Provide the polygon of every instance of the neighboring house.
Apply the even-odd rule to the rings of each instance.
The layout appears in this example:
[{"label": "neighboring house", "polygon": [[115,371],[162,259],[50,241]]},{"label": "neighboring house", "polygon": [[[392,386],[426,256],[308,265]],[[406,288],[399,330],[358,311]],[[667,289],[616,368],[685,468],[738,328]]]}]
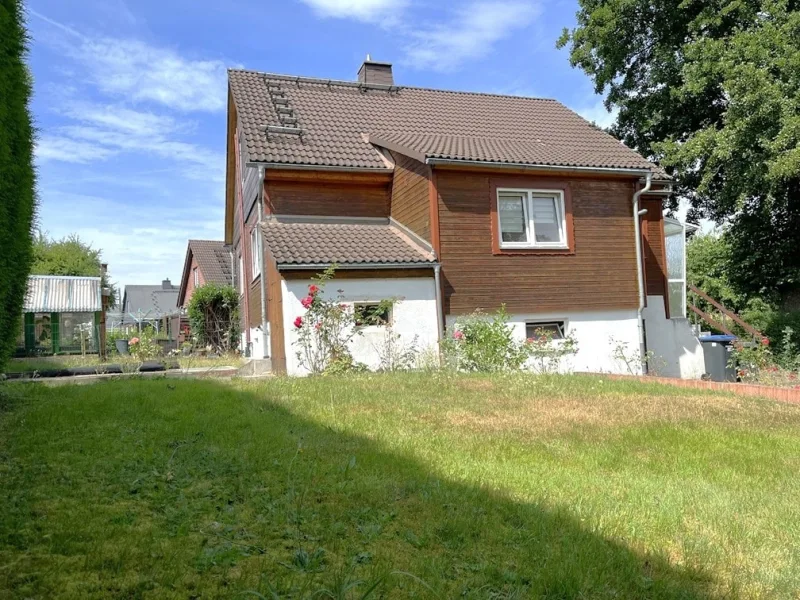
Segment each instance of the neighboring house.
[{"label": "neighboring house", "polygon": [[[278,75],[241,70],[229,70],[225,243],[233,246],[239,288],[242,294],[244,343],[252,356],[272,358],[273,369],[301,375],[293,344],[297,336],[291,322],[304,312],[300,304],[312,276],[334,262],[339,267],[332,288],[341,290],[346,302],[370,305],[385,299],[397,299],[389,319],[403,342],[432,347],[459,315],[506,306],[515,335],[521,339],[546,326],[558,337],[574,334],[580,350],[567,367],[588,371],[624,371],[628,368],[612,354],[622,346],[633,356],[643,344],[664,362],[660,372],[694,378],[703,372],[703,353],[684,316],[684,292],[671,270],[668,284],[662,201],[669,193],[669,180],[662,170],[555,100],[395,86],[390,63],[366,61],[353,82]],[[354,357],[375,367],[383,328],[375,326],[357,341]],[[683,269],[683,256],[669,268]]]},{"label": "neighboring house", "polygon": [[232,250],[221,241],[201,240],[189,240],[185,259],[183,272],[176,305],[184,309],[188,306],[194,289],[208,283],[214,283],[222,285],[232,285]]},{"label": "neighboring house", "polygon": [[168,321],[168,317],[174,316],[178,312],[177,303],[179,288],[173,285],[169,279],[164,279],[160,285],[126,285],[124,291],[121,312],[122,321],[120,324],[123,328],[138,327],[145,324],[150,324],[161,330]]},{"label": "neighboring house", "polygon": [[101,277],[86,277],[33,275],[28,278],[28,287],[23,306],[24,319],[17,345],[17,355],[85,353],[98,353],[104,332]]}]

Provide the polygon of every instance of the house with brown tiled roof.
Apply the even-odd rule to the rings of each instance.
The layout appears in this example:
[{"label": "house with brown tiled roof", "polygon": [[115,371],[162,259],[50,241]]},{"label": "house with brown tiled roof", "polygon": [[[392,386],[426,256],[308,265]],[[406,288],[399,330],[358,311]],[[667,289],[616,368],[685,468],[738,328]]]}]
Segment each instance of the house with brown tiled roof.
[{"label": "house with brown tiled roof", "polygon": [[213,283],[221,285],[233,285],[233,250],[222,241],[206,240],[189,240],[187,248],[177,302],[178,307],[186,308],[195,289],[207,283]]},{"label": "house with brown tiled roof", "polygon": [[[274,370],[302,374],[295,358],[292,320],[303,311],[300,304],[312,276],[332,264],[337,265],[336,284],[347,302],[367,305],[394,298],[391,323],[401,338],[434,347],[457,317],[480,309],[489,312],[505,305],[515,335],[523,338],[542,326],[558,337],[573,335],[580,349],[565,368],[590,371],[621,371],[629,368],[613,356],[622,345],[632,354],[655,354],[665,366],[660,372],[693,377],[703,372],[702,351],[685,318],[685,298],[677,262],[683,267],[681,244],[674,274],[669,264],[661,201],[671,192],[669,179],[663,170],[555,100],[419,88],[395,83],[391,64],[367,60],[361,67],[356,81],[343,81],[236,70],[229,70],[225,242],[233,248],[237,284],[242,294],[244,345],[251,356],[271,359]],[[356,359],[375,365],[372,339],[353,349]]]}]

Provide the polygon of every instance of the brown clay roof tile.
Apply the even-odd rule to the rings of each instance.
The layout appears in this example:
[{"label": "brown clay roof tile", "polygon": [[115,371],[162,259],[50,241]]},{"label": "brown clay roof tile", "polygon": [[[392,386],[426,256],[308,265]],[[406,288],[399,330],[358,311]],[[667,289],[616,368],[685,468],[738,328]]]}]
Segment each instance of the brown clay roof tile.
[{"label": "brown clay roof tile", "polygon": [[433,257],[429,251],[400,229],[387,221],[378,220],[367,222],[285,222],[277,220],[268,220],[262,226],[264,241],[279,265],[337,264],[343,267],[354,264],[407,263],[433,263]]},{"label": "brown clay roof tile", "polygon": [[[381,140],[420,158],[444,158],[461,160],[577,167],[628,169],[653,169],[654,165],[634,151],[555,100],[448,91],[409,87],[380,88],[359,86],[353,83],[291,77],[240,70],[229,70],[230,87],[237,109],[249,161],[258,162],[385,169],[386,165],[375,147]],[[291,126],[302,131],[302,136],[268,131],[267,127],[285,127],[287,115]]]}]

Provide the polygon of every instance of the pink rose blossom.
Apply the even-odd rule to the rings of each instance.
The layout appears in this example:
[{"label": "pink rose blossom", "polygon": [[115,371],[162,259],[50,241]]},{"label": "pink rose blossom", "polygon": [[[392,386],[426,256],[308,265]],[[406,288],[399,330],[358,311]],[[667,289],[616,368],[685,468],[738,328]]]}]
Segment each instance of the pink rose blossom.
[{"label": "pink rose blossom", "polygon": [[313,296],[318,293],[319,289],[316,285],[313,284],[309,286],[308,290],[310,295]]},{"label": "pink rose blossom", "polygon": [[140,341],[140,339],[138,337],[134,337],[129,340],[129,344],[130,344],[134,345],[139,343]]},{"label": "pink rose blossom", "polygon": [[464,336],[463,332],[456,330],[453,334],[453,338],[457,340],[461,340],[465,337]]},{"label": "pink rose blossom", "polygon": [[312,296],[307,296],[300,301],[302,305],[305,309],[309,309],[313,303],[314,299]]},{"label": "pink rose blossom", "polygon": [[298,316],[294,321],[294,326],[299,329],[300,328],[301,328],[303,324],[303,320],[301,316]]}]

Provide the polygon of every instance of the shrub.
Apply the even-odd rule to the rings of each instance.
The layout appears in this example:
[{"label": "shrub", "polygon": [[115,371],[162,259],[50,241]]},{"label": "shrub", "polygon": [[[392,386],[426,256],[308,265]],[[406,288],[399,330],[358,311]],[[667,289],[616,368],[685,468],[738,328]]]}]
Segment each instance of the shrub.
[{"label": "shrub", "polygon": [[479,310],[458,319],[445,337],[442,346],[446,364],[458,370],[484,372],[496,372],[521,368],[530,356],[530,345],[525,341],[516,340],[511,329],[508,325],[508,316],[504,304],[495,314],[489,315]]},{"label": "shrub", "polygon": [[542,374],[558,372],[562,364],[562,358],[576,354],[578,349],[577,340],[572,332],[562,339],[554,340],[552,331],[541,329],[536,329],[533,337],[526,340],[529,354],[533,360],[531,366],[534,371]]},{"label": "shrub", "polygon": [[32,228],[35,210],[35,174],[33,164],[33,129],[29,106],[32,90],[31,79],[24,61],[27,51],[27,38],[24,26],[24,5],[22,1],[3,2],[0,11],[0,116],[0,250],[0,353],[0,370],[15,348],[21,325],[23,303],[32,256]]},{"label": "shrub", "polygon": [[800,369],[800,359],[797,355],[797,348],[793,340],[794,331],[789,327],[778,343],[774,352],[768,339],[764,339],[761,343],[738,340],[733,344],[733,350],[730,360],[730,366],[736,369],[737,378],[743,382],[770,385],[798,385],[798,369]]},{"label": "shrub", "polygon": [[344,303],[341,289],[336,299],[326,299],[323,295],[326,285],[334,275],[335,266],[331,266],[315,279],[309,287],[307,296],[300,301],[307,313],[295,318],[294,323],[298,336],[294,344],[298,348],[296,354],[300,365],[313,374],[338,373],[361,368],[353,359],[349,349],[349,342],[362,332],[356,327],[353,306]]},{"label": "shrub", "polygon": [[213,352],[220,353],[230,352],[238,347],[240,333],[239,296],[237,290],[233,286],[208,283],[195,289],[189,302],[188,313],[192,334],[201,346],[205,346]]},{"label": "shrub", "polygon": [[132,357],[139,361],[151,360],[161,355],[162,349],[156,340],[156,335],[151,328],[144,328],[141,332],[132,334],[129,340],[129,351]]}]

